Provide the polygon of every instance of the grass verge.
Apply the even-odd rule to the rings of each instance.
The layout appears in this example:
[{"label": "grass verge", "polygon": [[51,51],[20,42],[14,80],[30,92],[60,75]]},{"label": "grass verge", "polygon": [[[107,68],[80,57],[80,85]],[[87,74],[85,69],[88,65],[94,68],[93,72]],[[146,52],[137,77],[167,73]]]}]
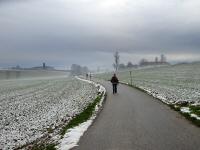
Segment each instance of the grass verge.
[{"label": "grass verge", "polygon": [[190,105],[186,106],[189,107],[191,112],[192,113],[181,112],[181,108],[182,106],[181,105],[177,105],[169,104],[170,108],[176,111],[177,111],[182,115],[188,120],[190,121],[195,125],[199,127],[200,127],[200,120],[199,120],[196,118],[191,116],[191,114],[195,114],[199,116],[197,112],[199,112],[199,108],[200,108],[199,106],[194,106]]},{"label": "grass verge", "polygon": [[199,118],[200,116],[200,106],[191,106],[193,105],[189,106],[190,109],[192,113],[196,114]]},{"label": "grass verge", "polygon": [[86,121],[92,116],[96,106],[100,101],[102,97],[102,95],[98,96],[97,97],[94,101],[95,102],[90,103],[87,107],[83,112],[76,116],[64,127],[63,128],[61,132],[61,135],[64,136],[64,135],[67,131],[69,129],[79,125],[80,124]]},{"label": "grass verge", "polygon": [[190,117],[192,116],[188,113],[184,113],[180,112],[184,117],[190,121],[195,125],[199,127],[200,127],[200,120],[199,120],[194,117]]}]

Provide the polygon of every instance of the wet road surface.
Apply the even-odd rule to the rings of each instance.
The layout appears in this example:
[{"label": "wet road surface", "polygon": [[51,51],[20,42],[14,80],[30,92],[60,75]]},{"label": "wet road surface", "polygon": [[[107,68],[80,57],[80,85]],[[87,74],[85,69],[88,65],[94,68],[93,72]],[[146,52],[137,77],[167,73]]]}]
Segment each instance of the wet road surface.
[{"label": "wet road surface", "polygon": [[105,82],[101,83],[106,87],[108,93],[107,98],[102,111],[94,122],[93,124],[83,136],[78,144],[79,145],[72,150],[200,150],[200,128],[193,125],[187,120],[177,112],[171,110],[168,106],[148,95],[136,89],[129,87],[125,85],[119,85],[118,94],[114,95],[112,93],[112,88],[109,82]]}]

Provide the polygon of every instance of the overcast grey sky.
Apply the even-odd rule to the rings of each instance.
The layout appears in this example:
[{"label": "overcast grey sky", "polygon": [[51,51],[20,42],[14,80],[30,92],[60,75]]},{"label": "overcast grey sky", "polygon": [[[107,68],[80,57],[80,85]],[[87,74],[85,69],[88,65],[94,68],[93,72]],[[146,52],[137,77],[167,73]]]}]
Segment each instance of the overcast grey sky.
[{"label": "overcast grey sky", "polygon": [[156,55],[165,54],[169,61],[192,61],[200,60],[200,0],[0,0],[0,67],[20,65],[26,67],[39,65],[43,62],[56,67],[69,67],[73,63],[87,65],[92,68],[99,66],[103,68],[112,68],[113,54],[117,49],[121,56],[121,62],[131,61],[136,64],[142,58],[153,60]]}]

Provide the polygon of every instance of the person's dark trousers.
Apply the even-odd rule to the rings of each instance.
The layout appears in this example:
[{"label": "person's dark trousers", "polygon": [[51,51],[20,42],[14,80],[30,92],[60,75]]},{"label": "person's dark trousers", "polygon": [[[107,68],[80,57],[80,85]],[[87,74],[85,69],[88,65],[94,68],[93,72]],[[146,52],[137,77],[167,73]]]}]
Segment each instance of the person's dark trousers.
[{"label": "person's dark trousers", "polygon": [[113,94],[117,93],[117,84],[113,84]]}]

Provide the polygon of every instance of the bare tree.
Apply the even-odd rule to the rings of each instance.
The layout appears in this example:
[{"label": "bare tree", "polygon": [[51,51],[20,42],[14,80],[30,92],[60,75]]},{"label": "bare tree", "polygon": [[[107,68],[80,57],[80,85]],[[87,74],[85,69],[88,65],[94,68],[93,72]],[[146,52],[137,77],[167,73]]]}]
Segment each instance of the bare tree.
[{"label": "bare tree", "polygon": [[114,54],[114,62],[113,66],[116,72],[117,70],[118,72],[119,64],[119,59],[120,57],[118,52],[117,50]]}]

